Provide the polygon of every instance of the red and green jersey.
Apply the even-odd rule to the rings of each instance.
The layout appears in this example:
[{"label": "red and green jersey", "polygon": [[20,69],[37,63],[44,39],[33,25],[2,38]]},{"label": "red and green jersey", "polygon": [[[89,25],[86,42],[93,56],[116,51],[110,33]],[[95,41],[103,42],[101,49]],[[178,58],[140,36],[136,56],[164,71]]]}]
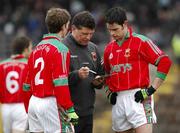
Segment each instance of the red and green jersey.
[{"label": "red and green jersey", "polygon": [[165,79],[167,73],[168,73],[171,63],[167,55],[162,51],[148,38],[142,35],[134,33],[132,33],[131,29],[129,29],[124,40],[121,42],[113,41],[108,44],[105,49],[104,56],[104,61],[105,71],[112,75],[108,78],[107,78],[106,82],[109,87],[111,91],[119,91],[132,89],[137,88],[149,87],[149,64],[152,64],[157,66],[157,77],[162,78],[160,79]]},{"label": "red and green jersey", "polygon": [[5,60],[1,61],[0,66],[0,98],[2,103],[18,103],[23,102],[23,96],[22,92],[23,82],[26,76],[27,72],[27,59],[26,59],[21,55],[15,55],[17,56],[12,56],[12,57]]},{"label": "red and green jersey", "polygon": [[[55,96],[58,104],[66,109],[72,106],[72,102],[70,96],[68,84],[69,63],[70,61],[70,53],[68,49],[60,40],[60,39],[57,34],[45,34],[42,40],[36,47],[33,51],[28,61],[28,74],[26,82],[24,84],[24,91],[26,92],[30,91],[32,95],[42,98],[51,96]],[[28,99],[27,99],[25,104],[28,104]]]}]

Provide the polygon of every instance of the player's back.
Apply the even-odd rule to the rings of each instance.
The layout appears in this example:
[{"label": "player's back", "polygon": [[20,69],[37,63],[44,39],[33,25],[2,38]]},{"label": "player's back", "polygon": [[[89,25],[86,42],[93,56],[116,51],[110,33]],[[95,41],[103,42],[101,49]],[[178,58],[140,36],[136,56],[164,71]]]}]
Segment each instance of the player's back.
[{"label": "player's back", "polygon": [[12,56],[12,57],[5,60],[1,61],[0,66],[0,90],[1,102],[4,103],[16,103],[23,102],[23,97],[22,92],[23,82],[26,76],[27,72],[27,59],[25,59],[22,55],[18,55],[16,56]]},{"label": "player's back", "polygon": [[[55,74],[56,70],[54,69],[58,69],[60,71],[62,70],[61,65],[57,63],[56,63],[58,59],[59,61],[57,62],[63,62],[63,57],[61,51],[62,49],[66,49],[67,52],[69,50],[65,48],[65,46],[59,41],[61,40],[50,38],[52,39],[43,39],[36,47],[30,56],[28,63],[30,74],[30,81],[31,90],[33,95],[39,97],[43,97],[54,96],[54,89],[53,78]],[[60,47],[62,48],[57,48]]]}]

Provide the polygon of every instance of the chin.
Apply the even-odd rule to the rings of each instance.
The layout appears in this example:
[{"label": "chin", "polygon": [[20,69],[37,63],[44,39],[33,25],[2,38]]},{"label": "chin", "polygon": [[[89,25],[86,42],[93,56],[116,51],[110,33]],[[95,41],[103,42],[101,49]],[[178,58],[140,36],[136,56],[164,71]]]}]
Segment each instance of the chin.
[{"label": "chin", "polygon": [[89,42],[83,42],[80,44],[85,45],[89,44],[87,43]]},{"label": "chin", "polygon": [[82,43],[83,47],[84,46],[88,45],[88,43]]},{"label": "chin", "polygon": [[118,38],[117,36],[116,40],[121,41],[122,39],[123,38]]}]

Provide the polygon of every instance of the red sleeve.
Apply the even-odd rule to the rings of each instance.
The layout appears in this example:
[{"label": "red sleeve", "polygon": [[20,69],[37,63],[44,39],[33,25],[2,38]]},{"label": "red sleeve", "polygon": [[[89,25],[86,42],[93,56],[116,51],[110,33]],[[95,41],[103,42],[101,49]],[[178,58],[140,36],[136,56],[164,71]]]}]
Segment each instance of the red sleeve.
[{"label": "red sleeve", "polygon": [[148,39],[144,42],[142,42],[141,48],[140,52],[144,59],[148,62],[149,62],[154,65],[157,66],[157,76],[162,79],[165,79],[165,77],[167,74],[169,70],[171,65],[171,61],[167,55],[161,50],[149,39]]},{"label": "red sleeve", "polygon": [[2,65],[0,65],[0,74],[1,72],[0,77],[0,104],[2,102],[3,92],[3,82],[2,84],[3,80],[2,73],[3,75],[2,69]]},{"label": "red sleeve", "polygon": [[110,73],[110,69],[109,58],[109,54],[108,47],[106,47],[104,53],[103,61],[104,65],[105,72],[109,74]]},{"label": "red sleeve", "polygon": [[30,75],[31,77],[29,67],[30,63],[31,64],[30,60],[28,60],[28,64],[26,68],[26,74],[25,79],[23,85],[23,96],[24,104],[26,112],[28,112],[29,102],[30,99],[32,95],[31,90],[31,85],[30,87],[31,82],[31,78]]},{"label": "red sleeve", "polygon": [[168,56],[163,56],[159,61],[157,64],[157,70],[158,72],[163,73],[167,75],[167,74],[169,71],[170,67],[172,63]]},{"label": "red sleeve", "polygon": [[147,62],[152,64],[155,65],[157,60],[158,60],[158,58],[164,55],[165,55],[163,51],[162,51],[149,39],[145,40],[147,41],[142,41],[141,44],[140,53],[142,56]]},{"label": "red sleeve", "polygon": [[55,94],[57,101],[58,105],[59,105],[65,109],[67,109],[73,106],[73,103],[72,103],[69,90],[68,81],[69,68],[70,62],[70,55],[69,51],[62,52],[56,51],[53,57],[53,63],[55,63],[51,66],[53,66],[52,71],[53,69],[53,75],[52,73],[53,78],[53,82],[55,87]]},{"label": "red sleeve", "polygon": [[[104,63],[103,61],[105,72],[105,73],[110,74],[110,70],[111,70],[109,62],[109,57],[110,55],[109,50],[110,52],[109,48],[111,47],[106,47],[104,53],[104,58],[103,56]],[[105,82],[107,82],[104,84],[109,85],[110,79],[109,81],[109,77],[107,77]]]}]

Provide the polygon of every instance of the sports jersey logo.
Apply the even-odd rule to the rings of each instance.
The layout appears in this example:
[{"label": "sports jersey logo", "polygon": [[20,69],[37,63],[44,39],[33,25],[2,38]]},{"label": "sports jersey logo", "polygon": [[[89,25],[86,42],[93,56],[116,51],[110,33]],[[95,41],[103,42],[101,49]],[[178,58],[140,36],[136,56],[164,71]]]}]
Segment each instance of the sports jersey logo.
[{"label": "sports jersey logo", "polygon": [[96,61],[97,60],[97,56],[95,52],[91,52],[91,54],[93,61]]},{"label": "sports jersey logo", "polygon": [[109,60],[111,60],[113,58],[113,54],[111,53],[109,56]]},{"label": "sports jersey logo", "polygon": [[126,57],[130,57],[130,49],[128,47],[125,51],[124,57],[125,56]]},{"label": "sports jersey logo", "polygon": [[78,58],[78,55],[70,55],[71,58]]},{"label": "sports jersey logo", "polygon": [[116,73],[120,72],[125,73],[128,71],[132,70],[132,65],[128,63],[124,64],[120,64],[114,65],[112,66],[111,64],[111,73],[116,72]]}]

